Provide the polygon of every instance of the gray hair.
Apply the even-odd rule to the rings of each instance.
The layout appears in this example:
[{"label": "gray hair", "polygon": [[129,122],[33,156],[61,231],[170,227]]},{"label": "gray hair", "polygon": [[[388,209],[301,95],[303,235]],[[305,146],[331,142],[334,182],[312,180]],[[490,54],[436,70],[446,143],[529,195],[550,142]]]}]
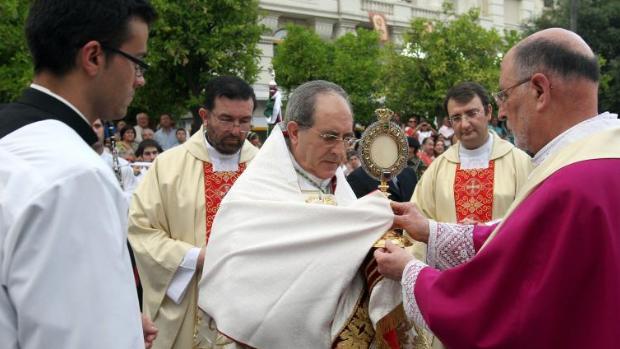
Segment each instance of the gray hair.
[{"label": "gray hair", "polygon": [[565,44],[551,41],[547,39],[538,39],[529,41],[518,46],[515,50],[515,61],[519,74],[524,76],[530,76],[540,70],[545,71],[553,72],[564,78],[575,77],[580,77],[595,82],[599,82],[599,69],[598,60],[595,55],[589,55],[573,50]]},{"label": "gray hair", "polygon": [[285,126],[289,121],[295,121],[301,128],[308,128],[313,126],[314,122],[314,117],[316,97],[321,94],[333,94],[338,95],[344,98],[352,112],[352,108],[347,93],[338,85],[329,81],[319,80],[313,80],[305,83],[297,87],[293,92],[288,101],[284,121]]}]

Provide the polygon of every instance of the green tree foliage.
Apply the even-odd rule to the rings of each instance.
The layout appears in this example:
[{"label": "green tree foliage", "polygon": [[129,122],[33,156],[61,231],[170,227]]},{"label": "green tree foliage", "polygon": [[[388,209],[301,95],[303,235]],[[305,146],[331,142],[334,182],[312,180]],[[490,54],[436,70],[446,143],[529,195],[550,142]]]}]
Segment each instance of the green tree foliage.
[{"label": "green tree foliage", "polygon": [[187,0],[183,1],[151,0],[158,12],[159,18],[151,29],[148,60],[153,65],[146,75],[147,85],[137,93],[132,113],[141,110],[147,111],[152,117],[164,112],[176,114],[190,109],[195,113],[198,107],[204,103],[202,93],[204,85],[209,79],[217,75],[236,75],[250,83],[254,82],[259,71],[258,62],[260,52],[257,45],[264,27],[258,23],[258,0]]},{"label": "green tree foliage", "polygon": [[[620,2],[616,0],[580,0],[577,15],[577,31],[599,56],[602,64],[601,71],[602,75],[599,96],[599,110],[620,111]],[[528,29],[530,33],[547,28],[558,27],[569,29],[570,17],[570,0],[557,0],[553,6],[544,10],[542,15],[529,24]]]},{"label": "green tree foliage", "polygon": [[506,50],[521,37],[515,32],[506,32],[503,37],[495,30],[487,30],[480,25],[478,9],[474,9],[460,15],[455,15],[450,6],[444,6],[444,19],[429,21],[425,19],[417,19],[412,22],[410,29],[405,35],[405,50],[394,48],[386,52],[384,71],[386,105],[405,116],[415,114],[423,116],[432,120],[436,117],[442,117],[444,113],[442,103],[446,92],[451,86],[463,81],[476,81],[491,91],[497,89],[501,59]]},{"label": "green tree foliage", "polygon": [[[195,108],[203,103],[202,90],[205,83],[211,77],[221,74],[236,75],[251,83],[255,81],[258,71],[258,59],[261,51],[256,47],[264,27],[258,24],[258,0],[188,0],[180,2],[164,0],[151,0],[160,15],[151,30],[148,61],[153,66],[146,74],[147,85],[139,91],[128,115],[134,115],[138,111],[147,111],[152,117],[167,111],[174,115]],[[0,4],[0,87],[0,104],[16,98],[32,78],[32,67],[24,36],[24,25],[29,5],[29,1],[17,0],[2,0]]]},{"label": "green tree foliage", "polygon": [[376,92],[379,88],[381,48],[378,38],[378,34],[374,31],[358,29],[356,35],[349,33],[340,38],[334,43],[333,58],[330,75],[332,80],[342,86],[349,95],[354,111],[356,121],[364,124],[368,124],[375,121],[374,111],[378,106]]},{"label": "green tree foliage", "polygon": [[287,33],[286,39],[276,47],[274,58],[272,60],[272,64],[276,73],[278,85],[290,91],[295,87],[307,81],[322,79],[329,80],[329,72],[330,57],[332,48],[330,43],[323,41],[315,32],[303,27],[294,25],[290,25],[286,27]]},{"label": "green tree foliage", "polygon": [[368,123],[374,120],[373,112],[377,106],[375,93],[380,71],[381,46],[378,40],[378,35],[373,31],[360,29],[355,33],[349,33],[333,42],[324,41],[314,32],[303,27],[291,25],[287,27],[287,37],[277,48],[275,56],[272,62],[277,75],[278,84],[289,91],[303,83],[311,80],[322,79],[334,82],[342,86],[349,94],[357,122]]},{"label": "green tree foliage", "polygon": [[24,25],[28,9],[29,2],[21,0],[2,0],[0,6],[0,104],[12,101],[16,99],[32,78],[33,74],[31,59],[26,44],[24,30]]}]

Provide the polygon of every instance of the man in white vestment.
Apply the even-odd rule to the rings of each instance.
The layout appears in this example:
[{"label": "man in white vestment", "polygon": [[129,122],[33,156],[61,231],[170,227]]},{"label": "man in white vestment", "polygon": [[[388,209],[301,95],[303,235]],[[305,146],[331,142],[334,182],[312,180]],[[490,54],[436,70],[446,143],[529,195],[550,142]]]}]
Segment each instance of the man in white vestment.
[{"label": "man in white vestment", "polygon": [[531,169],[531,159],[527,154],[488,130],[488,122],[492,115],[492,107],[488,93],[481,85],[473,82],[465,82],[454,86],[447,92],[444,102],[444,108],[452,124],[458,142],[434,160],[419,181],[411,201],[415,203],[428,218],[448,222],[485,222],[501,218],[514,199],[519,188],[523,186]]},{"label": "man in white vestment", "polygon": [[215,220],[199,287],[199,306],[212,321],[203,324],[198,334],[206,347],[217,346],[213,341],[213,328],[236,342],[230,346],[247,346],[259,348],[340,348],[355,347],[408,348],[413,346],[415,334],[404,318],[400,285],[392,281],[379,279],[369,254],[373,245],[392,225],[392,216],[388,200],[378,192],[357,200],[339,165],[344,161],[347,144],[354,139],[352,110],[346,93],[341,87],[326,81],[310,81],[296,88],[288,102],[284,123],[275,128],[248,169],[243,173],[224,199]]},{"label": "man in white vestment", "polygon": [[98,140],[91,127],[97,116],[109,121],[123,118],[137,89],[145,84],[144,71],[149,66],[141,59],[146,55],[149,26],[155,17],[155,10],[144,0],[113,0],[104,2],[96,0],[37,0],[32,2],[26,25],[26,35],[34,63],[35,78],[19,100],[4,107],[0,114],[0,349],[62,348],[67,349],[132,349],[149,347],[155,333],[142,330],[138,300],[126,241],[127,205],[113,172],[90,146]]},{"label": "man in white vestment", "polygon": [[[159,330],[159,335],[153,347],[160,349],[176,348],[181,349],[202,347],[196,336],[196,327],[205,321],[196,310],[197,282],[205,257],[205,247],[209,244],[212,223],[222,199],[237,178],[245,169],[258,150],[246,140],[246,133],[250,130],[253,110],[256,105],[254,91],[245,81],[236,77],[222,76],[210,80],[205,87],[205,106],[198,111],[205,124],[187,142],[164,152],[157,157],[134,193],[130,209],[129,222],[129,239],[133,249],[143,289],[143,311],[152,318]],[[218,341],[225,343],[231,341],[221,336]]]}]

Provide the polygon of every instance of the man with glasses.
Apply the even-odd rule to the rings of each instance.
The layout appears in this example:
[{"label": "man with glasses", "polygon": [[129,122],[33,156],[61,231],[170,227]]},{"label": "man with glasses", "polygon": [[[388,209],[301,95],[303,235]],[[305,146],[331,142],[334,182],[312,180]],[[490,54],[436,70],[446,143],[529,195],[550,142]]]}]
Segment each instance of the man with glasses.
[{"label": "man with glasses", "polygon": [[[417,205],[425,217],[438,221],[456,223],[483,223],[502,218],[515,198],[518,191],[525,183],[531,168],[531,159],[527,154],[488,130],[488,123],[492,116],[492,105],[487,91],[480,85],[474,82],[463,82],[449,89],[444,100],[444,108],[454,130],[458,142],[434,160],[424,174],[415,190],[411,201]],[[417,241],[414,245],[414,255],[424,261],[427,245]]]},{"label": "man with glasses", "polygon": [[[381,347],[398,345],[399,339],[413,339],[402,314],[400,287],[397,283],[380,281],[370,260],[366,258],[374,243],[392,224],[392,216],[388,200],[377,192],[358,200],[346,180],[340,165],[345,159],[346,150],[354,139],[352,110],[346,93],[340,86],[326,81],[310,81],[296,88],[288,100],[284,122],[274,129],[249,168],[239,179],[224,199],[216,217],[206,255],[203,277],[199,289],[199,305],[215,323],[205,323],[200,333],[208,333],[210,325],[235,341],[256,348],[301,348],[368,347],[373,343]],[[208,336],[201,337],[208,344]]]},{"label": "man with glasses", "polygon": [[201,346],[194,336],[196,327],[201,323],[210,321],[197,312],[196,299],[196,285],[201,273],[206,248],[209,244],[213,221],[221,200],[258,151],[245,138],[251,127],[252,115],[256,104],[254,92],[246,82],[236,77],[222,76],[210,80],[205,87],[205,106],[198,111],[205,124],[185,143],[164,152],[157,157],[134,194],[130,209],[129,224],[129,239],[134,252],[144,292],[143,309],[154,321],[160,332],[154,348],[192,348]]},{"label": "man with glasses", "polygon": [[533,154],[534,169],[500,224],[468,226],[426,220],[413,205],[395,205],[395,225],[404,228],[415,238],[429,243],[428,264],[412,259],[406,252],[392,246],[375,253],[383,274],[402,281],[407,315],[421,326],[426,326],[450,348],[617,348],[620,342],[620,219],[617,204],[620,193],[620,122],[615,114],[598,112],[599,67],[597,58],[580,36],[564,29],[554,28],[535,33],[521,41],[505,55],[501,66],[500,85],[502,91],[496,94],[500,117],[506,118],[519,147]]},{"label": "man with glasses", "polygon": [[[143,348],[145,344],[141,327],[139,305],[126,241],[127,203],[112,171],[90,146],[99,140],[91,127],[98,117],[107,121],[118,120],[124,117],[137,89],[146,84],[142,71],[133,63],[146,55],[149,26],[156,16],[153,7],[146,0],[34,0],[24,29],[34,64],[34,80],[17,102],[5,106],[0,114],[0,275],[0,348]],[[148,347],[155,333],[151,332],[146,339]]]},{"label": "man with glasses", "polygon": [[531,160],[528,155],[488,130],[488,123],[492,115],[492,107],[487,91],[475,82],[465,82],[450,88],[444,100],[444,108],[455,132],[458,143],[447,150],[433,161],[422,177],[411,199],[422,211],[424,215],[431,219],[449,222],[486,222],[503,217],[507,209],[514,199],[519,188],[523,186],[531,169]]}]

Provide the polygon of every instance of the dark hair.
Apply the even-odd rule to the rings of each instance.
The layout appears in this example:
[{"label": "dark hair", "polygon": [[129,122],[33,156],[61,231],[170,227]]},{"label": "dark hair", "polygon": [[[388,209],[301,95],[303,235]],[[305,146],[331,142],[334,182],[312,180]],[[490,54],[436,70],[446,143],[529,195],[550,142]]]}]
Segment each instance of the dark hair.
[{"label": "dark hair", "polygon": [[416,138],[412,137],[407,137],[407,140],[408,146],[414,148],[415,152],[417,152],[420,148],[420,144],[418,140]]},{"label": "dark hair", "polygon": [[183,131],[187,136],[187,132],[184,128],[180,127],[176,129],[175,134],[180,131]]},{"label": "dark hair", "polygon": [[157,141],[151,139],[147,139],[140,142],[137,149],[135,153],[135,155],[140,157],[142,156],[145,149],[149,147],[154,147],[158,150],[159,154],[163,152],[163,150]]},{"label": "dark hair", "polygon": [[215,106],[215,102],[216,98],[222,97],[222,96],[232,100],[240,100],[244,101],[251,98],[253,103],[253,111],[256,107],[256,99],[254,91],[250,85],[242,79],[234,76],[219,76],[208,81],[205,87],[205,102],[204,107],[211,112]]},{"label": "dark hair", "polygon": [[426,144],[427,142],[428,144],[428,140],[432,140],[434,142],[433,138],[431,137],[433,136],[429,136],[429,137],[424,138],[422,142],[422,145]]},{"label": "dark hair", "polygon": [[486,111],[488,106],[490,105],[490,98],[488,93],[486,89],[479,84],[474,82],[463,82],[450,88],[446,94],[443,105],[445,113],[449,116],[447,105],[448,105],[449,100],[453,100],[461,104],[469,103],[475,96],[478,96],[482,103],[482,104]]},{"label": "dark hair", "polygon": [[126,132],[130,130],[134,132],[134,136],[137,135],[137,134],[134,127],[129,125],[128,125],[124,127],[119,131],[120,139],[122,142],[123,138],[123,137]]},{"label": "dark hair", "polygon": [[595,82],[599,82],[599,67],[596,55],[589,56],[572,50],[564,44],[550,41],[543,38],[527,41],[515,49],[515,60],[519,73],[525,77],[533,74],[538,70],[547,70],[558,74],[563,77],[580,77]]},{"label": "dark hair", "polygon": [[35,0],[30,9],[25,29],[28,45],[33,59],[35,72],[48,70],[56,75],[61,76],[74,68],[77,52],[88,42],[94,40],[110,48],[119,48],[128,38],[128,24],[132,18],[137,17],[150,25],[156,19],[156,12],[147,0],[109,0],[105,1],[97,0]]},{"label": "dark hair", "polygon": [[347,161],[351,159],[353,156],[357,156],[359,159],[358,152],[354,149],[348,149],[346,153],[346,157]]}]

